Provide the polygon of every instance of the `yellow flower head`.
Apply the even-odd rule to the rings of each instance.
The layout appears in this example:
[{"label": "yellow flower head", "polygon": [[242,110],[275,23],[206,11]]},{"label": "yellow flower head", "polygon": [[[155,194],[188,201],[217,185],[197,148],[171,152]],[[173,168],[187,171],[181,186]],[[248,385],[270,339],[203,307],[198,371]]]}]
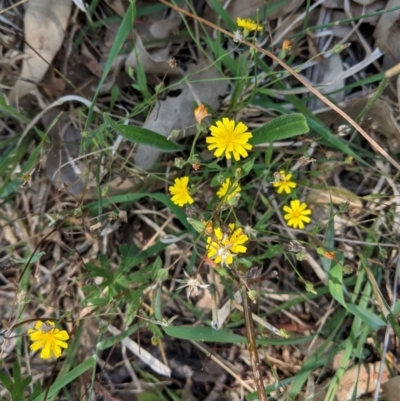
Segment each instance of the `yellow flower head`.
[{"label": "yellow flower head", "polygon": [[29,336],[31,341],[33,342],[30,347],[31,351],[36,351],[42,348],[40,355],[41,359],[48,359],[52,357],[58,358],[61,356],[62,350],[61,348],[68,348],[67,340],[69,339],[69,335],[67,331],[57,329],[53,321],[46,321],[45,323],[41,321],[37,321],[33,329],[29,329],[27,333]]},{"label": "yellow flower head", "polygon": [[286,194],[290,194],[292,189],[296,188],[297,184],[293,181],[291,181],[292,175],[293,174],[287,174],[282,170],[277,174],[276,175],[277,177],[272,185],[276,188],[278,188],[277,193],[281,194],[284,190]]},{"label": "yellow flower head", "polygon": [[292,226],[293,228],[297,228],[304,229],[304,223],[308,223],[312,220],[308,216],[312,213],[310,209],[307,209],[307,203],[302,203],[298,200],[293,200],[290,202],[290,206],[283,206],[283,211],[287,213],[284,217],[287,222],[288,226]]},{"label": "yellow flower head", "polygon": [[262,31],[263,27],[250,19],[242,19],[238,17],[237,20],[237,25],[245,30],[250,31]]},{"label": "yellow flower head", "polygon": [[194,116],[197,123],[200,124],[204,118],[211,115],[208,111],[206,107],[202,104],[200,104],[194,111]]},{"label": "yellow flower head", "polygon": [[213,237],[207,237],[207,258],[213,260],[216,264],[220,264],[224,266],[232,265],[234,256],[239,253],[244,253],[248,250],[243,244],[248,241],[248,237],[243,232],[241,228],[234,230],[235,226],[233,223],[228,225],[231,233],[223,232],[220,227],[215,228]]},{"label": "yellow flower head", "polygon": [[169,187],[169,190],[172,195],[171,201],[175,204],[181,207],[186,204],[190,204],[194,203],[194,199],[190,196],[188,188],[189,178],[185,176],[181,178],[176,178],[174,181],[174,185]]},{"label": "yellow flower head", "polygon": [[224,201],[229,202],[229,200],[233,198],[235,195],[241,191],[241,187],[240,186],[237,182],[232,185],[231,182],[230,178],[227,178],[222,185],[216,195],[220,198],[224,198]]},{"label": "yellow flower head", "polygon": [[210,144],[207,149],[211,150],[215,149],[214,154],[217,158],[225,154],[226,159],[231,159],[231,153],[233,153],[234,158],[237,162],[242,157],[244,158],[248,156],[247,150],[251,150],[253,146],[247,142],[252,137],[251,133],[247,131],[248,127],[240,122],[237,125],[234,120],[230,120],[227,118],[222,118],[222,121],[217,121],[215,126],[210,126],[211,136],[206,137],[206,142]]}]

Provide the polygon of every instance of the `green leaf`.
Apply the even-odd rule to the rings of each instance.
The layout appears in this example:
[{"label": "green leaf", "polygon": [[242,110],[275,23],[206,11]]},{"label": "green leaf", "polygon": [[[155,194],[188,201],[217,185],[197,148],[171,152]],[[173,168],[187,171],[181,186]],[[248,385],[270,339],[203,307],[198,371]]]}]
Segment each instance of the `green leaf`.
[{"label": "green leaf", "polygon": [[26,117],[20,114],[13,108],[7,104],[7,101],[5,95],[1,95],[3,96],[0,96],[0,115],[3,115],[10,116],[24,123],[28,123],[30,121]]},{"label": "green leaf", "polygon": [[32,394],[29,396],[28,401],[32,401],[36,398],[38,397],[41,392],[41,386],[40,381],[37,381],[34,386]]},{"label": "green leaf", "polygon": [[178,338],[189,340],[200,341],[216,342],[229,343],[246,343],[247,341],[246,337],[241,336],[225,330],[216,330],[210,327],[177,326],[170,326],[166,327],[163,327],[164,331],[169,335],[173,337]]},{"label": "green leaf", "polygon": [[[148,197],[156,200],[162,203],[171,210],[175,217],[178,218],[182,225],[191,232],[195,233],[194,229],[191,226],[187,221],[187,217],[183,208],[179,207],[172,203],[169,196],[159,193],[132,193],[130,194],[118,195],[105,199],[101,200],[103,207],[114,204],[127,203],[132,203],[137,201],[145,197]],[[86,205],[85,209],[87,208],[92,209],[97,206],[97,203],[91,203],[93,204]]]},{"label": "green leaf", "polygon": [[150,130],[143,128],[135,126],[123,125],[119,125],[114,122],[108,115],[104,113],[103,116],[105,123],[109,127],[121,136],[133,142],[151,147],[165,151],[169,151],[171,152],[178,151],[183,149],[183,147],[167,139],[163,136]]},{"label": "green leaf", "polygon": [[253,136],[249,141],[253,146],[268,142],[271,142],[285,139],[310,132],[305,118],[302,114],[294,113],[295,114],[282,115],[267,123],[252,132]]},{"label": "green leaf", "polygon": [[251,158],[242,164],[242,168],[243,172],[240,178],[242,178],[250,173],[254,165],[255,159],[256,158]]},{"label": "green leaf", "polygon": [[221,1],[216,0],[210,0],[210,3],[211,7],[215,13],[215,15],[217,15],[222,19],[224,23],[228,28],[229,30],[233,31],[237,29],[237,26],[230,15],[223,6]]},{"label": "green leaf", "polygon": [[[243,336],[238,335],[226,330],[216,330],[210,327],[176,326],[162,326],[165,333],[173,337],[189,340],[226,343],[240,343],[247,344],[247,338]],[[261,339],[257,339],[257,344],[270,345],[300,344],[309,341],[310,337],[301,337],[299,338],[291,338],[277,339],[273,338]]]},{"label": "green leaf", "polygon": [[347,308],[346,303],[344,298],[343,287],[343,274],[341,265],[336,263],[329,271],[329,290],[332,296],[338,303]]},{"label": "green leaf", "polygon": [[358,317],[370,327],[374,330],[378,330],[384,326],[385,326],[385,322],[371,310],[358,305],[347,303],[347,308],[349,312]]},{"label": "green leaf", "polygon": [[83,362],[73,369],[65,374],[50,386],[49,392],[44,391],[38,396],[33,401],[44,401],[46,396],[46,392],[47,392],[47,397],[51,397],[63,388],[67,388],[68,384],[75,380],[77,378],[83,375],[87,370],[96,368],[97,357],[96,355],[92,355]]},{"label": "green leaf", "polygon": [[35,263],[40,260],[40,258],[46,254],[46,252],[42,251],[37,253],[32,256],[28,256],[28,257],[17,260],[13,258],[10,255],[10,260],[14,263],[21,264],[25,264],[29,262],[30,264]]},{"label": "green leaf", "polygon": [[4,383],[3,384],[10,393],[13,387],[14,383],[3,371],[0,371],[0,383]]},{"label": "green leaf", "polygon": [[374,330],[377,330],[385,324],[383,320],[378,316],[371,311],[366,309],[359,305],[352,304],[345,301],[343,289],[343,278],[342,265],[336,264],[329,270],[329,290],[333,298],[355,316],[357,316]]}]

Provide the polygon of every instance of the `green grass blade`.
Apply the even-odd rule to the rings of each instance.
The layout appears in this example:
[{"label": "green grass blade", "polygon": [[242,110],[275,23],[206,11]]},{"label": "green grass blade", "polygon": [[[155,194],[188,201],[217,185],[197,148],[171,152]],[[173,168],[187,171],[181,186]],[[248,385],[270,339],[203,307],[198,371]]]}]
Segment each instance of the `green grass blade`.
[{"label": "green grass blade", "polygon": [[[70,383],[77,378],[83,375],[87,370],[96,368],[97,355],[93,355],[87,359],[82,363],[72,370],[64,375],[54,383],[51,386],[48,392],[48,396],[51,397],[51,396],[67,386]],[[44,401],[46,394],[46,390],[37,397],[32,401]]]}]

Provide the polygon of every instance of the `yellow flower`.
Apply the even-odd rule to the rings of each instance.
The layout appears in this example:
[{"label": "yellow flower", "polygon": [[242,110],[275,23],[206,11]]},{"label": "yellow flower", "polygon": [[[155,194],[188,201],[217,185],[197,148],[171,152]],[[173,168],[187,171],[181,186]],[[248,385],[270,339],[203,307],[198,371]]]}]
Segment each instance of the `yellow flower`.
[{"label": "yellow flower", "polygon": [[292,189],[296,188],[297,184],[293,181],[291,181],[292,175],[293,174],[286,174],[282,169],[279,173],[275,175],[275,181],[273,184],[274,188],[275,187],[279,189],[277,191],[280,195],[284,190],[286,194],[290,194]]},{"label": "yellow flower", "polygon": [[190,195],[188,189],[189,177],[185,176],[181,178],[176,178],[174,181],[174,185],[169,187],[169,190],[172,195],[171,201],[175,204],[181,207],[186,204],[190,204],[195,203],[193,199]]},{"label": "yellow flower", "polygon": [[237,25],[245,30],[250,31],[262,31],[263,27],[250,19],[242,19],[238,17],[237,20]]},{"label": "yellow flower", "polygon": [[227,178],[222,185],[216,195],[220,198],[224,198],[224,201],[229,202],[229,200],[233,198],[235,195],[241,191],[241,187],[240,186],[237,182],[232,185],[231,186],[231,182],[230,178]]},{"label": "yellow flower", "polygon": [[304,223],[308,223],[311,221],[310,217],[306,217],[312,213],[310,209],[307,209],[307,203],[302,203],[298,200],[292,200],[290,203],[290,207],[284,205],[283,210],[288,214],[284,215],[284,219],[287,220],[287,225],[295,228],[299,227],[300,229],[304,229]]},{"label": "yellow flower", "polygon": [[206,137],[206,142],[210,144],[207,149],[211,150],[215,149],[214,154],[217,158],[225,154],[226,159],[231,159],[231,153],[233,153],[234,158],[236,161],[240,160],[240,155],[244,158],[248,156],[247,150],[251,150],[253,146],[247,142],[252,137],[251,133],[247,131],[248,127],[240,122],[235,127],[235,121],[227,118],[222,118],[222,122],[217,120],[216,126],[210,126],[211,136]]},{"label": "yellow flower", "polygon": [[194,111],[195,120],[199,125],[205,117],[210,116],[212,115],[210,113],[209,115],[207,108],[202,104],[200,104]]},{"label": "yellow flower", "polygon": [[223,232],[220,227],[215,228],[213,237],[207,237],[207,258],[211,259],[217,264],[221,264],[224,266],[232,265],[234,256],[239,253],[244,253],[248,250],[243,244],[248,241],[248,237],[243,232],[241,228],[234,230],[235,226],[233,223],[229,225],[230,233]]},{"label": "yellow flower", "polygon": [[67,340],[69,339],[69,335],[67,331],[57,329],[53,321],[46,321],[45,323],[41,321],[37,321],[33,329],[29,329],[27,333],[29,336],[31,341],[33,342],[30,347],[31,351],[36,351],[43,348],[39,356],[43,359],[48,359],[52,357],[59,358],[62,352],[61,348],[68,348]]}]

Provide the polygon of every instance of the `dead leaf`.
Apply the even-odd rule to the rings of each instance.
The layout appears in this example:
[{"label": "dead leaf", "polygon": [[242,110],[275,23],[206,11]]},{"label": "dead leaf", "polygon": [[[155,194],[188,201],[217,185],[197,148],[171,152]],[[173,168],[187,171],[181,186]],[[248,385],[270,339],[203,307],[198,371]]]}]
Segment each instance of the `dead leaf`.
[{"label": "dead leaf", "polygon": [[350,207],[355,208],[361,209],[363,206],[362,202],[357,195],[353,193],[347,189],[342,187],[326,187],[328,188],[316,189],[311,189],[308,195],[308,200],[315,203],[322,204],[328,204],[332,203],[338,205],[344,203],[349,202]]},{"label": "dead leaf", "polygon": [[[377,384],[378,374],[380,368],[381,362],[379,362],[368,364],[364,364],[359,366],[355,366],[346,371],[341,379],[337,393],[336,392],[337,401],[349,401],[353,398],[353,394],[355,391],[355,399],[365,394],[373,392],[375,389]],[[382,383],[388,380],[388,372],[384,366],[382,378]]]},{"label": "dead leaf", "polygon": [[72,125],[68,115],[63,115],[58,117],[60,112],[55,110],[51,110],[42,117],[42,120],[47,129],[51,127],[49,134],[51,141],[51,145],[46,162],[46,171],[49,179],[58,190],[63,183],[67,186],[70,193],[74,195],[80,195],[83,191],[85,187],[85,176],[87,172],[87,167],[84,159],[76,160],[79,155],[81,136],[80,132]]},{"label": "dead leaf", "polygon": [[169,38],[172,32],[178,28],[182,21],[178,13],[173,10],[166,19],[161,15],[159,20],[154,20],[155,15],[151,21],[147,21],[147,24],[141,25],[136,31],[136,38],[135,47],[129,55],[125,63],[125,68],[131,67],[136,69],[137,65],[141,66],[146,74],[154,74],[163,75],[168,71],[168,75],[182,75],[182,71],[178,68],[171,69],[169,65],[170,55],[170,48],[172,43]]},{"label": "dead leaf", "polygon": [[[398,18],[400,14],[400,9],[382,14],[374,31],[373,36],[376,41],[375,45],[379,47],[383,51],[387,51],[387,43],[389,32],[391,28]],[[386,5],[385,9],[396,7],[400,5],[400,0],[389,0]],[[360,0],[356,1],[360,3]]]},{"label": "dead leaf", "polygon": [[125,13],[125,8],[123,4],[122,0],[105,0],[105,2],[115,13],[121,17],[124,17]]},{"label": "dead leaf", "polygon": [[[400,126],[397,122],[393,114],[393,111],[387,102],[379,98],[373,105],[369,111],[366,118],[361,124],[363,128],[367,130],[373,127],[374,131],[378,132],[386,137],[387,141],[387,147],[389,147],[391,152],[400,153]],[[354,99],[346,104],[341,106],[342,110],[346,112],[353,120],[363,109],[370,98],[368,95],[361,98]],[[330,110],[318,114],[318,118],[329,126],[333,123],[335,128],[343,124],[349,124],[342,117],[338,117],[336,113]]]},{"label": "dead leaf", "polygon": [[389,31],[386,43],[386,47],[390,49],[390,52],[385,52],[382,63],[382,67],[385,71],[389,69],[397,64],[400,56],[400,24],[397,20],[391,27]]},{"label": "dead leaf", "polygon": [[[253,0],[249,2],[241,0],[233,0],[228,3],[227,11],[232,19],[236,22],[236,17],[245,18],[250,18],[257,19],[257,13],[265,7],[265,0]],[[281,17],[285,17],[294,10],[299,7],[300,4],[298,0],[269,0],[267,4],[268,8],[273,11],[268,13],[267,18],[269,20],[273,20]],[[216,15],[215,10],[208,10],[203,17],[208,20],[215,21],[215,17]],[[226,0],[219,0],[220,3],[224,4]]]},{"label": "dead leaf", "polygon": [[82,43],[81,50],[83,59],[83,63],[93,74],[99,78],[102,76],[103,70],[99,63],[93,55],[89,50],[85,43]]},{"label": "dead leaf", "polygon": [[26,44],[24,50],[24,59],[21,76],[25,80],[19,79],[9,95],[9,100],[14,103],[19,99],[36,89],[36,85],[32,82],[40,82],[52,62],[54,57],[62,45],[68,21],[71,12],[72,0],[30,0],[26,10],[24,20]]},{"label": "dead leaf", "polygon": [[163,75],[168,71],[168,75],[182,75],[182,70],[179,68],[170,69],[169,62],[170,46],[154,49],[147,51],[144,46],[140,36],[136,34],[136,43],[135,48],[129,55],[125,63],[125,68],[131,67],[136,69],[139,64],[147,74],[152,74]]},{"label": "dead leaf", "polygon": [[302,14],[298,13],[295,13],[291,15],[285,20],[285,24],[281,24],[279,25],[274,33],[272,42],[274,43],[278,43],[281,39],[287,37],[285,33],[287,29],[287,28],[290,24],[292,32],[302,25],[303,21],[303,19],[298,17]]},{"label": "dead leaf", "polygon": [[386,401],[398,401],[400,392],[400,376],[395,376],[397,377],[390,378],[386,383],[382,384],[382,388],[384,393],[386,397]]},{"label": "dead leaf", "polygon": [[[360,15],[371,16],[363,18],[363,23],[367,23],[375,26],[379,19],[379,15],[373,15],[377,12],[385,8],[386,2],[385,0],[371,0],[369,4],[365,6],[356,3],[350,2],[350,11],[351,15],[356,16]],[[325,8],[336,9],[336,10],[332,16],[332,21],[337,21],[346,19],[349,17],[343,12],[337,10],[343,9],[343,0],[325,0],[323,4]],[[349,26],[348,28],[352,30],[353,28]],[[339,27],[344,25],[338,25]],[[340,15],[343,14],[343,16]]]},{"label": "dead leaf", "polygon": [[[149,114],[143,127],[151,130],[163,136],[168,137],[174,129],[181,131],[181,136],[187,136],[194,135],[196,131],[195,125],[194,112],[196,105],[196,101],[206,104],[215,109],[218,108],[220,102],[219,97],[225,94],[227,89],[227,84],[215,67],[209,66],[205,60],[195,65],[192,64],[188,69],[188,81],[191,86],[181,85],[178,87],[174,86],[174,91],[181,90],[180,95],[173,97],[167,97],[165,100],[158,102]],[[135,154],[135,162],[141,169],[150,169],[154,164],[162,152],[156,149],[147,147],[143,145],[139,145]]]},{"label": "dead leaf", "polygon": [[366,6],[371,4],[375,2],[377,0],[353,0],[354,2],[359,4],[363,6]]},{"label": "dead leaf", "polygon": [[[343,63],[341,58],[339,54],[333,53],[329,57],[325,59],[320,63],[315,66],[318,68],[318,74],[317,78],[315,82],[320,83],[323,85],[320,89],[320,92],[324,94],[336,91],[344,87],[344,79],[336,78],[343,73]],[[330,95],[330,98],[336,103],[343,101],[345,94],[344,90]],[[315,105],[313,109],[322,107],[325,104],[321,101],[316,99]],[[323,83],[327,83],[325,86]]]}]

